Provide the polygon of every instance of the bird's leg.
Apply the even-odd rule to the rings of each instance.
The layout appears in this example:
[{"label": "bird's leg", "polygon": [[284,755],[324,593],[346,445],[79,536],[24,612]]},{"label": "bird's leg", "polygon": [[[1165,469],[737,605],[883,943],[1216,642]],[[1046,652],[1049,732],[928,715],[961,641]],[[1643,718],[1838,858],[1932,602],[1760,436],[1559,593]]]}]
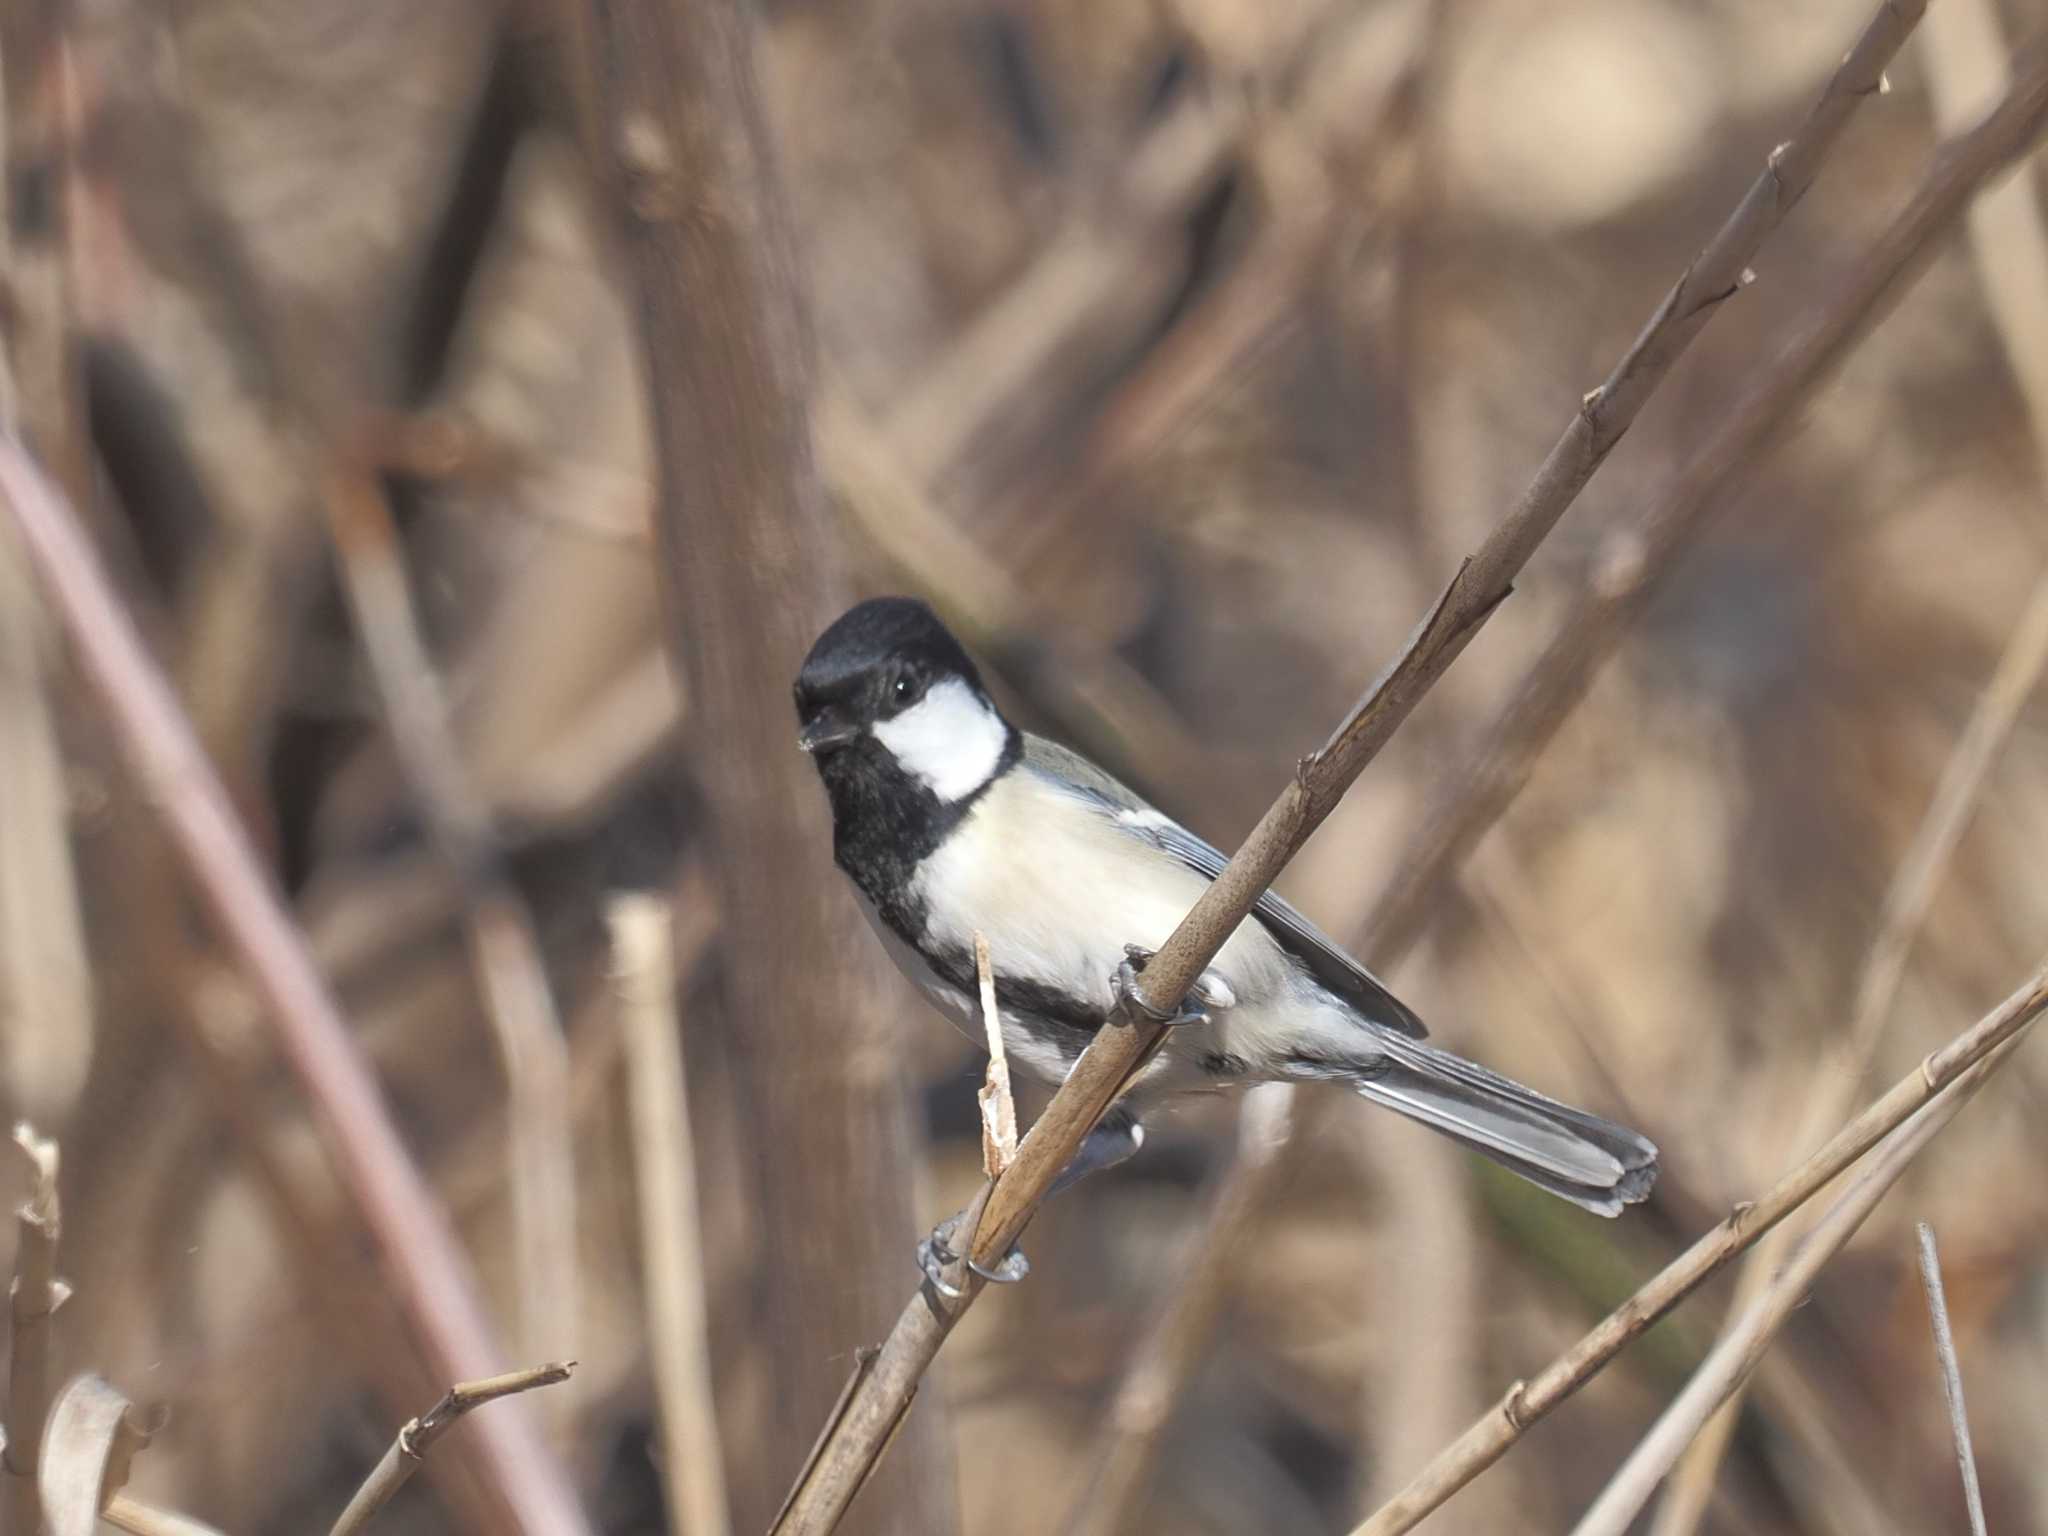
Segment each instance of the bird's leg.
[{"label": "bird's leg", "polygon": [[[1062,1192],[1091,1174],[1125,1161],[1141,1148],[1145,1131],[1128,1109],[1115,1105],[1091,1131],[1048,1191],[1048,1196]],[[938,1224],[916,1249],[920,1269],[942,1296],[955,1297],[961,1293],[944,1278],[945,1271],[963,1257],[953,1244],[968,1212],[964,1210]],[[967,1261],[970,1268],[984,1279],[996,1283],[1014,1283],[1028,1276],[1030,1264],[1020,1248],[1014,1246],[992,1270]]]},{"label": "bird's leg", "polygon": [[1128,1109],[1114,1105],[1090,1132],[1048,1190],[1048,1197],[1063,1192],[1089,1175],[1119,1164],[1134,1155],[1143,1144],[1144,1130]]},{"label": "bird's leg", "polygon": [[1125,944],[1125,956],[1112,979],[1115,1002],[1111,1015],[1129,1023],[1141,1019],[1169,1027],[1183,1027],[1210,1023],[1210,1015],[1203,1006],[1208,1000],[1203,981],[1199,979],[1174,1012],[1157,1010],[1144,1000],[1138,985],[1138,977],[1157,952],[1134,944]]}]

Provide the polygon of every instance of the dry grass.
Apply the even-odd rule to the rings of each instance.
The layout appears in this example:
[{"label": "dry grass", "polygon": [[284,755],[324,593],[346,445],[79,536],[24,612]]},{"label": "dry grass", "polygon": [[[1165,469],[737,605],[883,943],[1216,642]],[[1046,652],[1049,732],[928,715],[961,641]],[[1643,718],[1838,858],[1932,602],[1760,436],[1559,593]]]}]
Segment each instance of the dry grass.
[{"label": "dry grass", "polygon": [[[1287,870],[1286,893],[1392,977],[1449,1046],[1650,1132],[1667,1166],[1655,1204],[1613,1225],[1553,1208],[1345,1102],[1302,1096],[1288,1153],[1223,1186],[1228,1240],[1199,1255],[1233,1137],[1230,1100],[1190,1102],[1130,1164],[1051,1203],[1032,1228],[1032,1281],[981,1299],[907,1419],[922,1491],[870,1487],[853,1518],[900,1532],[1348,1530],[1507,1383],[1534,1374],[1795,1159],[1808,1104],[1858,1104],[2010,989],[2044,949],[2042,724],[2024,658],[2044,556],[2034,412],[2038,167],[1971,213],[1972,245],[1936,239],[1965,201],[1913,202],[1915,180],[1997,89],[1957,105],[1954,76],[2009,57],[1995,38],[1896,58],[1762,253],[1730,247],[1706,297],[1756,273],[1649,395],[1595,385],[1839,65],[1873,6],[1407,0],[918,6],[762,7],[754,51],[818,347],[807,389],[822,487],[805,549],[845,562],[812,600],[911,587],[958,621],[1017,717],[1072,741],[1231,847],[1559,445],[1541,526],[1472,595],[1492,616],[1437,685]],[[660,1221],[700,1228],[705,1353],[734,1515],[780,1497],[860,1348],[882,1338],[912,1284],[915,1237],[983,1183],[978,1059],[878,968],[839,888],[783,692],[815,614],[749,609],[727,545],[652,521],[667,452],[606,192],[585,164],[609,105],[574,78],[581,5],[75,7],[3,22],[10,184],[51,189],[11,213],[6,397],[224,784],[262,893],[303,936],[401,1157],[455,1228],[442,1257],[499,1338],[566,1309],[554,1450],[591,1528],[680,1525],[658,1448],[678,1385],[648,1358]],[[132,771],[93,694],[94,655],[9,598],[0,642],[0,1115],[28,1114],[64,1144],[64,1305],[48,1381],[88,1372],[172,1411],[118,1498],[126,1528],[175,1510],[229,1534],[331,1521],[399,1422],[476,1368],[435,1361],[297,1058],[279,1053],[276,1009],[157,827],[192,781]],[[1778,1332],[1718,1468],[1691,1484],[1701,1529],[1740,1536],[1846,1531],[1854,1497],[1905,1529],[1956,1518],[1956,1470],[1901,1200],[1878,1204]],[[2027,1437],[2043,1352],[2042,1061],[2024,1046],[1902,1178],[1937,1227],[1990,1530],[2048,1520],[2048,1476]],[[1672,1314],[1436,1519],[1445,1529],[1568,1529],[1711,1347],[1713,1293]],[[696,1205],[638,1182],[658,1133],[611,977],[608,898],[655,885],[675,895]],[[505,1529],[477,1462],[504,1404],[448,1442],[373,1530]],[[1884,251],[1926,272],[1873,329],[1853,317],[1789,398],[1760,402],[1782,345],[1843,314]],[[1562,708],[1495,774],[1531,659],[1573,653],[1588,600],[1613,607]],[[335,452],[390,511],[374,561],[338,565],[322,512]],[[507,1002],[550,1000],[558,1046],[517,1109],[497,1066]],[[881,1106],[833,1156],[763,1137],[783,1107]],[[816,893],[842,964],[810,968],[759,914]],[[475,942],[480,890],[517,918],[511,994]],[[682,603],[656,593],[694,548],[711,552]],[[736,841],[760,851],[758,890],[720,864]],[[731,211],[675,187],[690,232]]]}]

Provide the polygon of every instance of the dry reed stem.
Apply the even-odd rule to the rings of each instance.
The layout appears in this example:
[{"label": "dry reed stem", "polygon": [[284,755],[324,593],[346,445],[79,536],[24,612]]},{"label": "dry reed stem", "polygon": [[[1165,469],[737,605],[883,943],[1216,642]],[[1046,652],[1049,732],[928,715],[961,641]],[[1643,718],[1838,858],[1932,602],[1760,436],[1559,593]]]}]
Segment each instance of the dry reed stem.
[{"label": "dry reed stem", "polygon": [[85,943],[72,843],[72,814],[53,700],[61,679],[25,560],[10,536],[0,536],[0,807],[5,807],[6,835],[0,854],[0,1081],[16,1104],[40,1114],[67,1110],[85,1077],[94,1031],[93,980]]},{"label": "dry reed stem", "polygon": [[17,1264],[10,1292],[10,1370],[5,1424],[0,1426],[0,1469],[6,1485],[7,1529],[25,1534],[39,1531],[41,1518],[37,1478],[38,1461],[51,1401],[50,1351],[53,1316],[68,1290],[56,1275],[57,1249],[62,1229],[58,1190],[59,1149],[54,1141],[38,1136],[26,1122],[16,1125],[12,1139],[31,1165],[32,1181],[29,1197],[17,1210]]},{"label": "dry reed stem", "polygon": [[[1392,664],[1319,750],[1300,762],[1295,777],[1143,973],[1138,990],[1145,1007],[1170,1012],[1257,899],[1511,589],[1512,580],[1619,439],[1658,383],[1722,302],[1741,290],[1756,248],[1808,185],[1860,98],[1876,91],[1882,70],[1919,8],[1899,3],[1881,11],[1794,138],[1779,146],[1747,196],[1680,279],[1603,385],[1588,393],[1524,494],[1475,554],[1466,559]],[[775,1529],[786,1534],[824,1532],[836,1525],[897,1425],[944,1338],[981,1289],[971,1274],[958,1299],[916,1294],[824,1437]],[[993,1185],[970,1249],[976,1262],[990,1267],[1016,1242],[1058,1171],[1163,1037],[1161,1026],[1136,1018],[1099,1034],[1026,1137],[1011,1171]],[[1836,356],[1854,327],[1846,325],[1826,359]]]},{"label": "dry reed stem", "polygon": [[[1880,923],[1859,975],[1857,1008],[1847,1037],[1822,1065],[1791,1148],[1808,1145],[1844,1113],[1855,1083],[1877,1048],[1912,945],[1996,758],[2048,661],[2048,573],[2044,573],[1942,775],[1931,805],[1887,892]],[[2048,237],[2031,179],[2018,177],[1984,191],[1966,217],[1970,246],[1989,314],[2030,416],[2038,472],[2048,478]],[[1954,0],[1934,10],[1922,37],[1936,125],[1945,135],[1962,131],[2008,84],[2007,52],[1994,9],[1982,0]],[[1697,1528],[1740,1413],[1740,1390],[1688,1448],[1656,1514],[1651,1536],[1689,1536]],[[1793,1232],[1775,1234],[1744,1267],[1729,1314],[1739,1315],[1774,1271]]]},{"label": "dry reed stem", "polygon": [[1826,1211],[1769,1284],[1731,1326],[1572,1531],[1572,1536],[1622,1536],[1685,1448],[1715,1412],[1755,1370],[1780,1327],[1802,1303],[1823,1266],[1843,1248],[1913,1160],[1954,1117],[2019,1044],[2015,1037],[1960,1077],[1879,1146],[1869,1164]]},{"label": "dry reed stem", "polygon": [[[22,1111],[59,1116],[77,1095],[86,1072],[95,1029],[91,960],[87,952],[57,716],[58,659],[22,553],[0,535],[0,799],[8,823],[0,865],[0,1077]],[[74,493],[91,481],[68,246],[68,217],[76,170],[75,87],[68,8],[50,4],[0,7],[0,124],[8,185],[40,188],[42,196],[9,198],[0,219],[0,271],[7,297],[4,356],[0,356],[0,421],[36,445]]]},{"label": "dry reed stem", "polygon": [[977,931],[974,938],[980,1005],[989,1051],[985,1080],[977,1095],[983,1130],[984,1173],[990,1181],[1000,1177],[1015,1159],[1017,1151],[1017,1118],[1002,1031],[989,947],[984,935]]},{"label": "dry reed stem", "polygon": [[[1973,205],[1969,217],[1970,250],[1990,316],[2031,419],[2037,457],[2048,474],[2048,232],[2034,181],[2022,175],[1988,191]],[[2009,86],[2010,54],[1995,5],[1988,0],[1946,0],[1933,11],[1921,41],[1935,123],[1944,135],[1962,131]]]},{"label": "dry reed stem", "polygon": [[[2048,664],[2048,575],[2037,586],[1942,773],[1934,795],[1887,890],[1878,929],[1859,969],[1853,1014],[1845,1032],[1810,1075],[1813,1087],[1789,1147],[1793,1151],[1813,1143],[1852,1104],[1855,1089],[1875,1056],[1904,975],[1906,961],[1997,759]],[[1740,1410],[1740,1387],[1688,1448],[1657,1513],[1652,1536],[1689,1536],[1702,1516]],[[1728,1311],[1731,1318],[1742,1316],[1772,1278],[1797,1232],[1791,1223],[1764,1242],[1746,1262]]]},{"label": "dry reed stem", "polygon": [[730,1529],[718,1414],[712,1383],[709,1324],[695,1156],[677,1003],[677,969],[671,904],[658,896],[640,894],[615,897],[608,908],[625,1047],[640,1225],[639,1241],[661,1432],[660,1475],[673,1536],[726,1536]]},{"label": "dry reed stem", "polygon": [[[1634,536],[1645,549],[1658,549],[1635,564],[1628,592],[1601,593],[1581,609],[1529,670],[1516,696],[1479,751],[1478,764],[1412,838],[1366,926],[1367,948],[1381,967],[1402,955],[1418,936],[1428,897],[1440,877],[1462,859],[1520,786],[1534,757],[1584,691],[1585,677],[1613,644],[1718,491],[1755,457],[1770,422],[1759,407],[1790,411],[1855,336],[1884,289],[1880,283],[1835,308],[1804,346],[1790,348],[1764,387],[1696,459],[1668,500],[1646,517]],[[1739,291],[1765,238],[1804,192],[1856,106],[1878,90],[1883,71],[1919,18],[1921,5],[1881,5],[1792,138],[1773,151],[1762,174],[1660,305],[1607,384],[1591,394],[1510,517],[1544,506],[1553,524],[1719,301]],[[1183,1283],[1207,1287],[1236,1233],[1229,1224],[1210,1222],[1183,1272]],[[1225,1174],[1250,1186],[1219,1197],[1219,1210],[1252,1214],[1263,1208],[1262,1193],[1274,1163]],[[1607,432],[1588,432],[1596,413],[1612,409]],[[1182,1380],[1192,1364],[1192,1353],[1178,1365]],[[1931,232],[1923,230],[1907,251],[1917,250]],[[1200,1338],[1183,1332],[1191,1352]]]},{"label": "dry reed stem", "polygon": [[[440,686],[414,610],[395,521],[376,479],[362,462],[337,460],[329,465],[322,496],[357,632],[381,701],[392,744],[438,851],[457,884],[470,963],[508,1085],[507,1162],[519,1303],[518,1352],[531,1358],[574,1338],[581,1323],[568,1050],[529,909],[503,868],[489,816],[470,788]],[[560,1426],[565,1401],[549,1416]]]},{"label": "dry reed stem", "polygon": [[1513,1384],[1500,1401],[1402,1490],[1353,1530],[1352,1536],[1393,1536],[1409,1530],[1510,1449],[1527,1429],[1582,1386],[1651,1325],[1976,1064],[2020,1033],[2048,1004],[2048,967],[2042,968],[1994,1010],[1927,1058],[1755,1201],[1739,1205],[1534,1378]]},{"label": "dry reed stem", "polygon": [[216,1528],[184,1514],[162,1509],[135,1498],[123,1491],[114,1491],[101,1511],[100,1517],[105,1523],[134,1536],[223,1536]]},{"label": "dry reed stem", "polygon": [[[1513,856],[1497,840],[1482,843],[1466,868],[1462,886],[1508,949],[1507,962],[1521,967],[1537,983],[1563,1029],[1558,1041],[1576,1056],[1575,1067],[1606,1102],[1619,1106],[1623,1123],[1640,1123],[1624,1086],[1616,1081],[1603,1057],[1621,1024],[1602,971],[1544,942],[1556,914],[1538,912],[1537,898],[1522,878]],[[1767,1356],[1753,1384],[1778,1433],[1768,1448],[1774,1457],[1797,1463],[1802,1476],[1787,1480],[1786,1493],[1815,1536],[1858,1536],[1887,1527],[1890,1515],[1867,1485],[1867,1473],[1854,1463],[1814,1386],[1800,1373]],[[1659,1191],[1683,1223],[1699,1208],[1690,1191],[1673,1201],[1668,1186]]]},{"label": "dry reed stem", "polygon": [[[0,491],[145,798],[161,818],[197,889],[259,996],[311,1107],[316,1126],[364,1223],[416,1341],[438,1373],[449,1379],[489,1374],[497,1356],[466,1263],[452,1231],[408,1156],[350,1032],[256,855],[167,680],[149,656],[69,508],[16,441],[0,438]],[[523,1416],[507,1412],[485,1420],[463,1445],[515,1530],[552,1536],[589,1530],[566,1475]]]},{"label": "dry reed stem", "polygon": [[1928,1303],[1934,1344],[1942,1374],[1942,1384],[1972,1535],[1987,1536],[1982,1497],[1965,1404],[1958,1358],[1950,1321],[1933,1227],[1923,1221],[1916,1226],[1919,1268]]},{"label": "dry reed stem", "polygon": [[414,1475],[430,1447],[461,1418],[486,1403],[570,1379],[576,1362],[554,1362],[455,1385],[424,1414],[406,1422],[332,1527],[329,1536],[354,1536],[385,1503]]}]

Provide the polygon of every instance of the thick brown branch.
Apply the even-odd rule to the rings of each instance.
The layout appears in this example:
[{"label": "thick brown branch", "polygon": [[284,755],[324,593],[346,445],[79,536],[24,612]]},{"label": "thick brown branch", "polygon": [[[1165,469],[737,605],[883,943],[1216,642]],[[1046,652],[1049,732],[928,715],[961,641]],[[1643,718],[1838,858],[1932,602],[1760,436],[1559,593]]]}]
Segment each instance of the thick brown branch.
[{"label": "thick brown branch", "polygon": [[[778,1327],[747,1346],[766,1390],[747,1395],[756,1416],[723,1425],[734,1527],[766,1527],[792,1471],[786,1416],[821,1414],[837,1390],[848,1343],[869,1335],[893,1298],[910,1224],[910,1116],[871,976],[878,958],[849,903],[821,877],[830,836],[826,808],[783,701],[811,640],[846,602],[811,441],[812,360],[792,222],[753,65],[750,9],[732,0],[587,0],[604,135],[600,158],[643,339],[660,491],[656,513],[669,658],[686,686],[693,723],[685,764],[700,801],[725,935],[719,1008],[705,1010],[704,1038],[730,1041],[721,1053],[750,1138],[743,1186],[756,1215],[758,1306]],[[945,1531],[953,1489],[929,1434],[916,1434],[876,1511],[888,1530]],[[820,1049],[819,1020],[834,1019],[831,1049]]]}]

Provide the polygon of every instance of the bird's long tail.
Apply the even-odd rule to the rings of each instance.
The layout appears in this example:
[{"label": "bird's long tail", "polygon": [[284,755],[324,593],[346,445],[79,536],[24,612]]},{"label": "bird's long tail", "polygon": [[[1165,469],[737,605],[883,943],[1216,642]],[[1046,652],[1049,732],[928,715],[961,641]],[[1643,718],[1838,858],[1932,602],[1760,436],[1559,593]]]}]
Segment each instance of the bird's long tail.
[{"label": "bird's long tail", "polygon": [[1546,1190],[1595,1213],[1611,1217],[1649,1194],[1657,1175],[1657,1147],[1638,1133],[1561,1103],[1449,1053],[1389,1033],[1374,1043],[1380,1048],[1369,1061],[1352,1065],[1342,1074],[1364,1096],[1444,1134]]}]

